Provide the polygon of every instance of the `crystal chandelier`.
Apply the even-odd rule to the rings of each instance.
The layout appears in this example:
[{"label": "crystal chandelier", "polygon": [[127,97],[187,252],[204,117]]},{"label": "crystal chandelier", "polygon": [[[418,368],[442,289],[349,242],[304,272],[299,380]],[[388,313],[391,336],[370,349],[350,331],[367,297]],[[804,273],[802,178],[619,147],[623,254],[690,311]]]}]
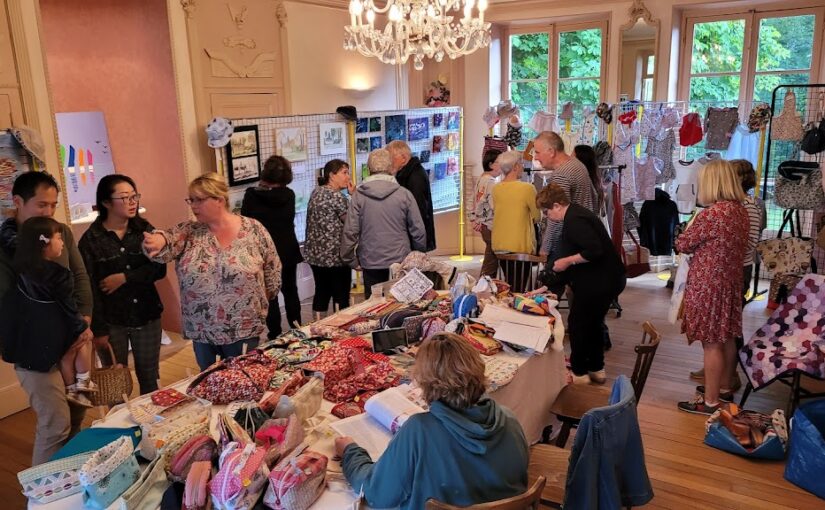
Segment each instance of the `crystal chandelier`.
[{"label": "crystal chandelier", "polygon": [[[382,8],[377,7],[375,0],[351,0],[349,7],[351,24],[345,27],[344,49],[355,50],[367,57],[376,57],[386,64],[405,64],[412,55],[416,70],[422,70],[424,57],[433,58],[439,63],[446,55],[453,59],[473,52],[491,43],[490,24],[484,22],[484,13],[488,6],[488,0],[386,0],[386,5]],[[375,28],[376,15],[386,13],[387,21],[383,29]],[[463,10],[463,16],[457,22],[452,14],[460,14]]]}]

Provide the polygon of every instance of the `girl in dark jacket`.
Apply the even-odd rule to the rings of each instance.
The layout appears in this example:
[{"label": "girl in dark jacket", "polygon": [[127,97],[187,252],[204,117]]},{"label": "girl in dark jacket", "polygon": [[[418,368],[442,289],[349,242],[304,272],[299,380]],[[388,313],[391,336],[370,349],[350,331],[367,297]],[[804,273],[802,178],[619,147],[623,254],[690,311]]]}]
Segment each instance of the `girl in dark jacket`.
[{"label": "girl in dark jacket", "polygon": [[[292,326],[301,323],[301,306],[297,286],[297,265],[303,261],[295,232],[294,221],[296,210],[296,195],[287,185],[292,182],[293,176],[290,162],[285,158],[275,155],[266,160],[258,186],[246,189],[241,209],[241,215],[258,220],[268,231],[273,241],[282,264],[282,282],[281,291],[283,295],[288,324]],[[268,335],[271,340],[282,333],[280,307],[276,296],[269,304],[267,319]]]}]

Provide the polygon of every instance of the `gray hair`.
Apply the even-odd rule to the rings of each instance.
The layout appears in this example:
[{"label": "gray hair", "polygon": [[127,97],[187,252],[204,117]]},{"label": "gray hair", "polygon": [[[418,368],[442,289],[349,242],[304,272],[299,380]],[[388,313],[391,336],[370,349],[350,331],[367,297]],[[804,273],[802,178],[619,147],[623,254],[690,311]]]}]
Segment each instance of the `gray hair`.
[{"label": "gray hair", "polygon": [[536,142],[540,142],[546,146],[547,148],[551,148],[558,152],[563,152],[565,147],[564,142],[560,135],[554,132],[550,131],[543,131],[534,139],[534,143]]},{"label": "gray hair", "polygon": [[522,157],[522,153],[519,151],[508,151],[499,155],[496,160],[503,175],[507,175],[514,169],[516,165],[521,163]]},{"label": "gray hair", "polygon": [[407,143],[403,141],[399,140],[394,140],[385,146],[386,150],[387,150],[392,154],[401,154],[408,158],[412,155],[411,149]]},{"label": "gray hair", "polygon": [[385,149],[377,149],[369,153],[367,164],[369,171],[371,175],[380,174],[390,174],[392,170],[392,159],[389,151]]}]

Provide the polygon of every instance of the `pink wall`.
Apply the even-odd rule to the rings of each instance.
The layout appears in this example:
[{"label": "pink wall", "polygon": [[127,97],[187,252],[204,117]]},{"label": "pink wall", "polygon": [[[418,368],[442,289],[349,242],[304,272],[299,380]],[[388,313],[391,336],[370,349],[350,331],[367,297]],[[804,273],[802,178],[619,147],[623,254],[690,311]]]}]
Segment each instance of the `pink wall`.
[{"label": "pink wall", "polygon": [[[160,229],[187,219],[188,210],[183,200],[186,195],[186,180],[184,172],[166,4],[166,0],[88,0],[69,2],[62,0],[40,0],[47,61],[55,112],[104,111],[116,170],[134,178],[143,197],[141,205],[147,209],[146,218]],[[181,332],[178,286],[171,263],[168,277],[157,284],[166,308],[163,320],[164,329]]]}]

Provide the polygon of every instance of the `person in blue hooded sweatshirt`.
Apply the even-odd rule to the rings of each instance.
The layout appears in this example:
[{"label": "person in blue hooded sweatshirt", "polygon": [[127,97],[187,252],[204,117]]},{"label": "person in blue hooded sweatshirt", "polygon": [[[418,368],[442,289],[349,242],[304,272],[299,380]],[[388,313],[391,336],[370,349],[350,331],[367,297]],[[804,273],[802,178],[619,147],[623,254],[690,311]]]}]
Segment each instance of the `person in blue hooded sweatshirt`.
[{"label": "person in blue hooded sweatshirt", "polygon": [[431,498],[450,504],[464,506],[507,498],[521,494],[527,490],[528,445],[522,428],[512,413],[485,395],[485,367],[478,353],[458,335],[451,333],[439,333],[424,341],[419,350],[412,374],[430,407],[429,411],[411,416],[399,430],[377,462],[350,437],[338,437],[335,442],[336,452],[342,459],[342,467],[346,478],[356,492],[363,491],[367,504],[373,508],[423,509],[427,500]]}]

